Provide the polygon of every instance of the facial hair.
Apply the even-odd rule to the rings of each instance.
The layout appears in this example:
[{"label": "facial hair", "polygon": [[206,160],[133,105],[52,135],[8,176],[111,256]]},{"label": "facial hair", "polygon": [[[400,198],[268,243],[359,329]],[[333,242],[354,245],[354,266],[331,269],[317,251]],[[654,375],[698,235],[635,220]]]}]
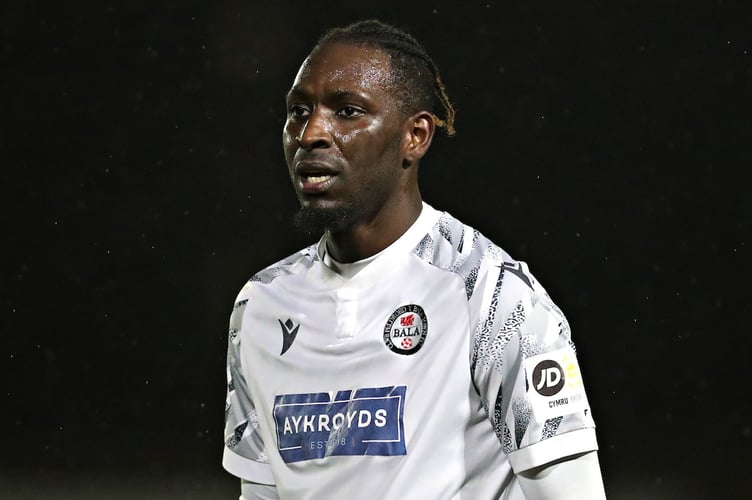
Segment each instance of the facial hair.
[{"label": "facial hair", "polygon": [[358,208],[352,203],[348,203],[340,206],[324,208],[307,206],[301,207],[295,215],[293,221],[294,227],[303,234],[309,237],[320,237],[325,231],[336,232],[340,232],[352,226],[358,218]]}]

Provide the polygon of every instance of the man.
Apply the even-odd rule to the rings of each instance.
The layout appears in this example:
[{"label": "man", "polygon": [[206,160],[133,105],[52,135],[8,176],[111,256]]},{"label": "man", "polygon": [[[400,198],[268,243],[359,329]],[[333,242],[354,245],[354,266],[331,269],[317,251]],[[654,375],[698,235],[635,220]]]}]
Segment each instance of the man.
[{"label": "man", "polygon": [[[595,433],[566,319],[526,268],[472,228],[422,202],[418,184],[418,164],[430,146],[437,125],[453,134],[454,113],[434,63],[410,35],[376,21],[366,21],[327,32],[303,63],[288,94],[283,143],[286,161],[301,207],[295,223],[304,230],[322,236],[319,242],[256,274],[240,292],[230,322],[224,468],[241,479],[242,498],[372,499],[584,499],[605,497],[597,458]],[[442,109],[443,120],[435,111],[435,100]]]}]

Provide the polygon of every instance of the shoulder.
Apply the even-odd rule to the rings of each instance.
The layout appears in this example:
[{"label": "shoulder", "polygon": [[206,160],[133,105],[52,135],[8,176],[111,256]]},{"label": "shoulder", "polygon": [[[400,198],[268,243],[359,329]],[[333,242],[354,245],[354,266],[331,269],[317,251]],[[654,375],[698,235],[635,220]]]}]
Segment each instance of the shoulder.
[{"label": "shoulder", "polygon": [[277,280],[285,276],[290,276],[304,272],[312,267],[319,259],[317,252],[317,244],[314,244],[286,257],[254,274],[244,285],[237,296],[236,304],[247,301],[253,289],[262,286],[270,286]]},{"label": "shoulder", "polygon": [[532,274],[525,262],[516,260],[508,253],[475,228],[462,222],[446,212],[442,212],[432,228],[414,250],[414,254],[422,260],[434,266],[456,274],[464,281],[468,300],[477,293],[501,295],[505,301],[515,301],[527,294],[546,295],[545,291]]},{"label": "shoulder", "polygon": [[501,269],[505,261],[505,252],[476,229],[462,222],[446,212],[442,212],[433,226],[414,250],[414,255],[430,265],[458,275],[465,283],[466,292],[469,299],[473,295],[479,277],[491,271]]}]

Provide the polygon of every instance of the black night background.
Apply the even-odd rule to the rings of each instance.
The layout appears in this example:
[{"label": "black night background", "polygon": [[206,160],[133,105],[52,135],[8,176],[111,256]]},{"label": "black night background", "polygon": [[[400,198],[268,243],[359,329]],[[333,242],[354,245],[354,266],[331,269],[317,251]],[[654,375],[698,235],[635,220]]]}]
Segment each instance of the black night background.
[{"label": "black night background", "polygon": [[281,152],[284,95],[307,52],[324,28],[374,16],[409,29],[427,48],[441,70],[459,114],[455,139],[438,138],[421,168],[423,198],[477,228],[529,266],[570,319],[598,430],[600,457],[609,499],[742,498],[749,492],[752,436],[750,308],[750,208],[752,121],[752,9],[729,1],[559,2],[379,2],[276,2],[186,0],[163,2],[10,2],[0,8],[0,131],[3,254],[0,278],[0,363],[2,370],[0,431],[0,497],[13,499],[238,498],[238,482],[221,469],[227,323],[235,294],[251,274],[309,243],[288,224],[296,205]]}]

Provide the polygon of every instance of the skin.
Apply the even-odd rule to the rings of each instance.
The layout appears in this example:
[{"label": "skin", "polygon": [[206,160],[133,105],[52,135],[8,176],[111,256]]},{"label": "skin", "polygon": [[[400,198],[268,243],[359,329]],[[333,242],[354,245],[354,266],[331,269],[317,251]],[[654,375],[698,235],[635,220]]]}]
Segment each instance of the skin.
[{"label": "skin", "polygon": [[317,47],[303,63],[287,96],[287,118],[283,131],[283,148],[291,179],[302,209],[325,211],[343,210],[348,214],[344,225],[327,228],[328,252],[339,262],[352,262],[366,258],[384,249],[402,235],[418,217],[422,206],[417,173],[420,160],[429,149],[435,130],[434,119],[429,111],[420,111],[407,115],[401,111],[391,80],[389,55],[378,48],[358,46],[336,42]]}]

